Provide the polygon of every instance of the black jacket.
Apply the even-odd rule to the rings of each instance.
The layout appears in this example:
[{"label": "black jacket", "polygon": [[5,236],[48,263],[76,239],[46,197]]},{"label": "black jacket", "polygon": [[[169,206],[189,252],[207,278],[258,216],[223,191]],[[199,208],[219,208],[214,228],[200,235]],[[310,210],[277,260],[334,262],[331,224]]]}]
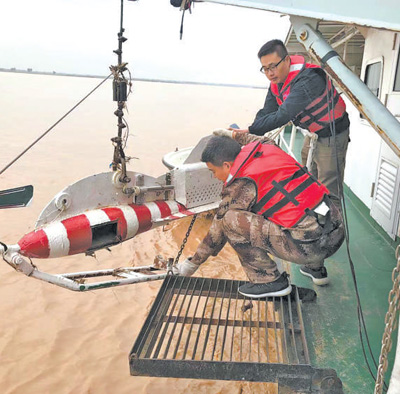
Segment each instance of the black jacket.
[{"label": "black jacket", "polygon": [[[263,108],[257,112],[256,117],[253,123],[249,128],[249,132],[256,135],[262,135],[269,131],[280,127],[291,121],[296,125],[296,118],[309,104],[323,93],[326,88],[326,79],[319,69],[308,68],[303,70],[298,76],[291,86],[290,94],[280,107],[269,88]],[[348,128],[350,123],[347,112],[341,118],[335,121],[335,129],[338,134]],[[331,135],[329,125],[316,133],[321,137],[327,137]],[[278,84],[280,89],[283,84]]]}]

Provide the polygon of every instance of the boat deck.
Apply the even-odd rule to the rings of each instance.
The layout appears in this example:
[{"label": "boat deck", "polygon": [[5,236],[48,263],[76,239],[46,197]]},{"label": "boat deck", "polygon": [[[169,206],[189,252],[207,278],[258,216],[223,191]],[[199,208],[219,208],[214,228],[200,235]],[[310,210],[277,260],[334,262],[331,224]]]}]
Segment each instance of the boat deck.
[{"label": "boat deck", "polygon": [[[359,335],[356,295],[345,243],[340,250],[325,262],[331,282],[327,287],[314,286],[309,279],[301,274],[297,265],[289,264],[292,282],[299,286],[313,288],[317,293],[317,302],[303,304],[306,334],[310,349],[311,364],[323,368],[331,368],[335,369],[344,386],[344,392],[350,394],[359,394],[372,393],[374,389],[374,382],[365,363]],[[400,241],[394,242],[375,221],[370,215],[369,210],[361,200],[345,185],[344,185],[346,209],[349,228],[350,252],[354,265],[362,307],[372,350],[376,361],[378,362],[381,346],[385,316],[388,309],[388,296],[392,286],[392,271],[396,265],[395,250]],[[294,152],[299,161],[303,137],[297,132]],[[394,359],[394,350],[389,357],[389,366],[385,376],[388,383]],[[289,141],[290,133],[286,131],[284,140]],[[369,356],[370,364],[375,374],[376,369]],[[397,340],[397,329],[392,339],[395,344]]]},{"label": "boat deck", "polygon": [[[345,245],[343,245],[337,253],[327,260],[326,264],[331,282],[327,287],[311,286],[310,280],[301,274],[297,265],[291,265],[291,279],[297,286],[312,287],[317,293],[317,302],[303,304],[303,309],[307,339],[311,343],[310,350],[311,363],[321,368],[334,368],[343,383],[345,393],[354,394],[372,393],[374,389],[374,382],[369,373],[364,359],[358,329],[357,307],[355,291]],[[396,264],[395,253],[395,245],[385,233],[373,222],[367,209],[350,190],[346,188],[346,201],[350,235],[350,251],[355,268],[361,302],[372,350],[377,361],[380,353],[385,317],[388,307],[388,294],[392,287],[392,271]],[[393,365],[394,354],[391,354],[389,368]],[[390,378],[390,369],[386,374],[386,381]],[[397,333],[392,340],[396,343]]]},{"label": "boat deck", "polygon": [[[345,243],[339,251],[325,261],[331,281],[329,285],[321,287],[313,285],[310,279],[301,274],[297,264],[287,264],[286,270],[290,273],[292,283],[298,287],[311,288],[317,293],[317,300],[310,302],[303,302],[302,307],[306,340],[308,347],[309,357],[307,361],[313,368],[324,369],[334,369],[342,382],[344,393],[355,394],[373,393],[374,389],[374,382],[365,363],[360,338],[358,322],[356,295]],[[345,197],[350,237],[350,250],[355,269],[360,297],[372,350],[377,363],[379,358],[385,318],[388,307],[388,296],[392,286],[392,271],[396,264],[395,249],[398,243],[391,240],[388,236],[371,217],[367,208],[354,194],[349,188],[345,186]],[[386,373],[386,381],[389,380],[394,357],[394,350],[389,357],[389,367]],[[146,371],[149,365],[141,365],[134,374],[148,374],[138,370],[143,367]],[[373,372],[377,371],[370,357],[368,357]],[[189,369],[184,377],[195,377]],[[236,323],[226,319],[230,326],[235,327]],[[160,376],[176,376],[166,373],[166,369]],[[137,366],[142,363],[140,356],[136,361]],[[393,336],[393,342],[397,341],[397,331]],[[266,327],[272,322],[267,321],[263,323]],[[205,378],[215,379],[211,375]],[[297,144],[299,152],[301,144]],[[230,378],[235,381],[235,375]],[[165,345],[159,344],[160,349]],[[303,138],[297,135],[296,139]],[[365,343],[367,354],[368,349]]]},{"label": "boat deck", "polygon": [[[303,372],[305,386],[315,370],[335,370],[343,385],[343,392],[351,394],[373,393],[374,383],[365,363],[359,335],[356,296],[345,244],[337,253],[325,262],[332,282],[327,286],[316,286],[299,272],[300,267],[294,264],[285,264],[295,288],[309,288],[316,292],[317,298],[309,302],[294,301],[295,308],[290,306],[290,297],[253,302],[255,307],[244,313],[245,299],[236,291],[241,282],[214,279],[192,278],[172,277],[173,281],[166,279],[137,340],[130,357],[131,373],[135,375],[165,376],[191,378],[260,381],[272,382],[282,380],[287,375],[297,374],[297,384],[303,367],[312,366],[312,370]],[[348,220],[350,228],[350,251],[355,267],[360,297],[373,353],[377,361],[380,352],[385,316],[388,306],[388,295],[392,286],[391,273],[396,264],[395,245],[371,218],[367,209],[350,190],[346,187],[346,200]],[[202,330],[214,339],[198,344]],[[389,370],[386,375],[388,381],[395,354],[391,354]],[[277,311],[277,321],[274,313],[268,312],[269,308]],[[268,348],[272,349],[273,355],[268,355]],[[260,352],[260,342],[264,351]]]}]

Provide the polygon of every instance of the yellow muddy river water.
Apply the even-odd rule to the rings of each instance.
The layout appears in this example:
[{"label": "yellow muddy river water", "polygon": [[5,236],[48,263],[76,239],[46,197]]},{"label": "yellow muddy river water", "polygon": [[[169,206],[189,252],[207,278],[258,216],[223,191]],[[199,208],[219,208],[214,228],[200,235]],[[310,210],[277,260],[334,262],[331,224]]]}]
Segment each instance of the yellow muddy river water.
[{"label": "yellow muddy river water", "polygon": [[[77,293],[30,278],[16,272],[1,260],[0,267],[0,392],[4,394],[122,393],[276,393],[276,386],[267,384],[163,378],[131,377],[129,371],[128,355],[162,283],[152,282],[82,293]],[[162,155],[175,149],[194,145],[214,128],[225,127],[234,122],[246,127],[264,102],[265,91],[258,89],[148,82],[135,82],[128,104],[130,133],[126,154],[138,158],[131,161],[128,170],[159,176],[167,170],[161,162]],[[110,140],[117,132],[117,119],[113,114],[116,106],[112,99],[110,80],[0,177],[0,190],[27,184],[35,185],[34,200],[30,207],[0,211],[0,241],[13,245],[26,233],[33,230],[36,219],[53,196],[66,186],[84,177],[109,170],[113,149]],[[67,111],[98,83],[98,79],[0,72],[0,134],[1,138],[0,169],[4,166]],[[177,252],[190,220],[185,219],[165,231],[158,227],[108,251],[97,252],[95,258],[82,255],[33,261],[41,270],[54,273],[71,272],[151,264],[157,253],[171,258]],[[246,279],[237,258],[231,247],[225,247],[217,257],[210,258],[195,275],[218,278]],[[211,221],[201,217],[196,223],[183,255],[190,256],[207,231]]]}]

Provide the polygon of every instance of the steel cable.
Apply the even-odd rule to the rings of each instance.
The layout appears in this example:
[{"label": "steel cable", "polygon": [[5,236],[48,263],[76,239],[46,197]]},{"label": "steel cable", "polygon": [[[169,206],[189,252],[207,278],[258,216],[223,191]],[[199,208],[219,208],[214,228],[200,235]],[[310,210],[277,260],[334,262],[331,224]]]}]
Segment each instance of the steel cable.
[{"label": "steel cable", "polygon": [[56,126],[74,110],[84,101],[96,90],[107,80],[109,79],[111,75],[114,75],[111,73],[101,82],[84,97],[76,104],[64,115],[55,123],[47,130],[33,142],[23,151],[8,164],[0,171],[0,175],[2,174],[12,165],[28,151],[37,143],[44,137]]},{"label": "steel cable", "polygon": [[[345,199],[344,197],[343,182],[341,178],[336,141],[336,135],[335,122],[333,118],[334,110],[334,100],[333,83],[327,76],[327,100],[329,123],[330,129],[334,142],[334,152],[336,159],[336,169],[339,180],[338,184],[339,190],[339,196],[342,207],[344,229],[345,231],[346,248],[356,295],[357,304],[358,328],[362,350],[365,362],[369,372],[374,381],[376,381],[375,375],[373,372],[367,357],[363,335],[363,331],[369,352],[376,369],[378,369],[378,366],[372,351],[360,299],[360,298],[354,264],[351,257],[349,242],[350,242],[349,235],[349,230]],[[384,387],[387,391],[387,385],[384,381]],[[329,81],[331,85],[329,88]]]}]

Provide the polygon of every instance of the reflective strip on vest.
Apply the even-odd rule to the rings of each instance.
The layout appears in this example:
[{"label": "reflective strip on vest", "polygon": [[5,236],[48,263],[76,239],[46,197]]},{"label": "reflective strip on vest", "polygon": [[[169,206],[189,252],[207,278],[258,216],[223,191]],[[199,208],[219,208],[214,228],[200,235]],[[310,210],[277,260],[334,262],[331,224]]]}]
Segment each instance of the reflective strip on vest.
[{"label": "reflective strip on vest", "polygon": [[[331,121],[339,119],[344,115],[346,108],[344,101],[332,84],[330,80],[327,80],[327,87],[323,93],[309,104],[307,106],[294,120],[297,124],[299,126],[312,132],[316,132],[328,126]],[[295,55],[297,56],[290,56],[291,60],[291,64],[289,73],[280,91],[277,84],[271,83],[270,88],[277,101],[278,105],[282,105],[289,95],[291,86],[305,68],[312,68],[321,69],[319,66],[307,63],[305,63],[304,57]],[[331,98],[328,109],[328,102],[327,98],[328,94],[328,90],[333,93],[333,101]]]}]

